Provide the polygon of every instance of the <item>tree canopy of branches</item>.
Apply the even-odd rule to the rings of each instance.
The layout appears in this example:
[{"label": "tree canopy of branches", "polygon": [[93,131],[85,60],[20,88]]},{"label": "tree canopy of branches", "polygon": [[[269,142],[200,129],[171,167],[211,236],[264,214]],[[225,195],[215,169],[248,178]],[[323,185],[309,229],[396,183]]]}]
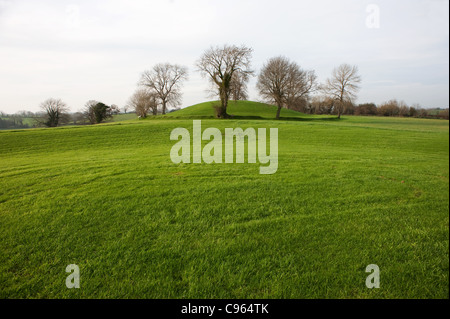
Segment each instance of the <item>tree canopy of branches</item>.
[{"label": "tree canopy of branches", "polygon": [[276,118],[279,119],[282,108],[296,108],[303,103],[308,100],[308,95],[317,88],[315,71],[306,71],[301,69],[297,63],[291,61],[285,57],[280,56],[269,59],[264,65],[258,77],[257,88],[262,97],[272,103],[276,104],[278,108]]},{"label": "tree canopy of branches", "polygon": [[157,109],[158,105],[157,100],[157,95],[153,92],[145,88],[140,88],[142,89],[137,89],[128,102],[128,106],[134,110],[138,116],[143,118],[147,117],[148,113],[152,112],[153,115],[157,115]]},{"label": "tree canopy of branches", "polygon": [[249,97],[248,92],[247,82],[249,81],[249,75],[243,73],[235,72],[233,75],[230,87],[231,97],[231,99],[235,101],[242,100],[248,100]]},{"label": "tree canopy of branches", "polygon": [[334,106],[337,110],[338,118],[340,118],[344,110],[346,103],[351,103],[356,97],[356,95],[360,88],[359,85],[361,82],[361,77],[358,73],[358,66],[351,66],[348,64],[343,64],[333,70],[331,78],[327,79],[325,84],[322,87],[322,91],[334,101]]},{"label": "tree canopy of branches", "polygon": [[45,113],[45,119],[42,123],[48,127],[57,127],[62,121],[63,117],[67,116],[69,109],[65,103],[60,99],[55,99],[51,98],[41,103],[40,107]]},{"label": "tree canopy of branches", "polygon": [[110,111],[110,107],[106,105],[105,104],[94,100],[91,100],[86,103],[84,113],[86,117],[91,124],[98,124],[110,117],[112,117],[112,113]]},{"label": "tree canopy of branches", "polygon": [[147,87],[150,91],[155,93],[162,106],[162,114],[166,114],[168,105],[175,106],[180,105],[182,96],[181,91],[182,83],[188,79],[188,72],[186,67],[168,63],[161,63],[156,65],[150,70],[144,71],[141,76],[140,85]]},{"label": "tree canopy of branches", "polygon": [[222,47],[212,47],[206,51],[196,63],[197,69],[204,77],[208,77],[211,82],[217,89],[218,94],[220,98],[221,104],[217,111],[217,117],[222,118],[228,118],[227,110],[228,102],[232,93],[233,84],[242,91],[243,85],[254,72],[250,69],[253,49],[245,46],[240,47],[233,45],[225,45]]}]

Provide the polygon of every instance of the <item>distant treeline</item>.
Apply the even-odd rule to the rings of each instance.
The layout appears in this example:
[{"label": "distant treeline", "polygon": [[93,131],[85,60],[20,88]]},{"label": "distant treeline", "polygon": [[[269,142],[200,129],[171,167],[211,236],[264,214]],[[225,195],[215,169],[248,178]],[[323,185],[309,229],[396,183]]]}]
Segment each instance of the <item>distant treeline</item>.
[{"label": "distant treeline", "polygon": [[0,117],[0,129],[17,128],[28,128],[30,127],[26,122],[25,124],[23,118],[13,115],[14,116]]},{"label": "distant treeline", "polygon": [[120,110],[116,105],[108,106],[100,102],[93,100],[88,101],[86,104],[85,110],[82,112],[69,113],[65,103],[58,99],[49,99],[41,104],[41,107],[44,111],[34,113],[29,111],[20,111],[12,115],[0,112],[0,129],[17,129],[43,127],[52,127],[68,125],[84,125],[102,123],[100,122],[111,120],[113,116],[119,114]]},{"label": "distant treeline", "polygon": [[[366,103],[357,105],[350,103],[346,103],[344,109],[343,114],[350,115],[375,116],[413,117],[418,118],[444,119],[449,120],[449,109],[442,109],[438,108],[434,109],[426,109],[416,104],[409,106],[404,102],[393,99],[387,102],[377,105],[373,103]],[[308,114],[338,114],[333,100],[320,96],[316,96],[311,99],[310,103],[305,102],[289,108]]]},{"label": "distant treeline", "polygon": [[[43,123],[43,119],[45,119],[45,114],[40,112],[36,113],[30,112],[19,112],[15,114],[11,115],[3,113],[0,113],[0,129],[18,129],[29,128],[46,127],[45,123]],[[71,113],[65,114],[61,117],[59,125],[86,125],[90,124],[89,120],[86,117],[84,113],[79,112]]]},{"label": "distant treeline", "polygon": [[[367,103],[355,105],[351,103],[346,103],[343,113],[345,115],[374,116],[409,117],[419,118],[440,119],[449,120],[449,109],[425,109],[416,104],[411,106],[402,101],[390,100],[390,101],[377,105],[373,103]],[[35,113],[28,111],[20,111],[13,115],[0,112],[0,129],[14,129],[33,128],[46,126],[43,121],[46,117],[46,113],[42,112]],[[311,98],[311,102],[301,101],[296,105],[290,105],[289,109],[291,109],[308,114],[327,115],[336,115],[338,111],[332,101],[321,96]],[[74,113],[64,113],[59,120],[59,125],[86,125],[94,123],[89,118],[89,112],[78,112]],[[113,114],[119,114],[119,110],[115,109]],[[179,109],[177,108],[171,111]]]}]

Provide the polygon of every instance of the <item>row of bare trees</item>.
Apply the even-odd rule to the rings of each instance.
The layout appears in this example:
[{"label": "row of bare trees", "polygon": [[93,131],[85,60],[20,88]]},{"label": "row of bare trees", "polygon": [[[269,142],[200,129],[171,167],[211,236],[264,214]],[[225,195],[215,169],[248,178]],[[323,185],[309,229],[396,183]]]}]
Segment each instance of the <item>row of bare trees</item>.
[{"label": "row of bare trees", "polygon": [[[333,102],[333,109],[337,110],[339,119],[347,103],[351,103],[355,99],[361,80],[357,67],[344,64],[334,69],[331,77],[322,85],[318,84],[316,75],[314,70],[304,70],[297,63],[282,56],[269,59],[263,66],[258,76],[257,89],[265,101],[273,103],[278,107],[276,116],[279,120],[282,108],[296,109],[309,103],[310,94],[319,90]],[[253,50],[245,46],[226,46],[211,48],[204,53],[196,65],[198,70],[215,86],[221,102],[216,114],[220,118],[230,117],[227,113],[228,101],[231,95],[236,101],[240,95],[232,94],[237,91],[246,93],[248,79],[255,73],[251,68],[251,58]]]},{"label": "row of bare trees", "polygon": [[[417,117],[448,118],[448,110],[428,111],[417,105],[408,106],[402,101],[391,100],[378,106],[372,103],[361,104],[357,106],[354,104],[362,80],[357,66],[347,64],[343,64],[333,69],[331,76],[323,83],[318,83],[315,71],[302,69],[297,63],[283,56],[277,56],[269,59],[263,66],[257,77],[257,82],[256,86],[260,95],[266,102],[275,104],[277,108],[276,119],[280,118],[281,110],[285,108],[312,114],[333,114],[340,118],[342,114]],[[216,117],[221,118],[231,117],[227,112],[228,100],[248,100],[248,82],[255,73],[251,66],[253,49],[246,46],[225,45],[221,47],[212,47],[205,51],[196,64],[196,70],[200,72],[203,77],[208,79],[211,86],[209,91],[220,98],[220,105],[216,105]],[[181,96],[180,90],[183,82],[187,79],[187,67],[165,63],[156,65],[152,70],[143,72],[139,83],[140,87],[130,99],[130,106],[134,108],[139,116],[144,117],[150,112],[156,116],[160,105],[162,114],[166,113],[167,105],[175,106],[179,104]]]},{"label": "row of bare trees", "polygon": [[[339,119],[342,114],[353,114],[363,110],[363,105],[358,109],[353,104],[360,88],[361,78],[357,66],[342,64],[333,70],[331,76],[324,83],[319,84],[314,70],[304,70],[295,62],[283,56],[277,56],[269,59],[263,66],[257,77],[256,87],[261,97],[267,102],[275,104],[277,108],[276,119],[279,119],[283,108],[292,109],[309,113],[324,114],[336,114]],[[204,52],[195,65],[200,74],[210,82],[212,94],[220,98],[220,105],[216,105],[216,118],[230,118],[227,110],[229,100],[237,100],[248,99],[248,82],[255,73],[251,66],[253,49],[247,46],[225,45],[210,48]],[[181,91],[183,84],[188,78],[188,68],[177,64],[159,63],[149,70],[143,72],[138,83],[138,88],[129,100],[127,107],[133,108],[140,117],[145,117],[149,114],[157,115],[160,108],[162,114],[166,114],[169,106],[175,107],[180,104],[182,95]],[[46,115],[42,123],[49,127],[55,127],[64,122],[64,118],[68,111],[67,105],[59,99],[49,99],[42,103],[41,108]],[[119,111],[116,106],[108,106],[98,101],[91,100],[87,102],[83,115],[88,122],[92,124],[100,123]],[[376,113],[387,116],[410,113],[413,109],[407,109],[401,105],[394,106],[388,103],[377,108]],[[311,98],[313,92],[319,92],[318,96]]]},{"label": "row of bare trees", "polygon": [[[258,76],[257,89],[265,101],[273,103],[278,107],[276,116],[279,120],[282,108],[297,109],[309,103],[311,93],[319,90],[331,100],[339,118],[343,112],[346,104],[351,102],[356,97],[361,79],[357,67],[344,64],[333,70],[332,76],[322,85],[318,84],[316,75],[314,70],[304,70],[297,63],[282,56],[269,59],[263,66]],[[251,67],[253,49],[246,46],[225,45],[221,47],[212,47],[204,52],[196,64],[196,68],[203,77],[207,78],[211,86],[211,92],[220,98],[220,105],[216,106],[216,118],[226,118],[230,117],[227,111],[229,100],[235,100],[248,99],[248,82],[251,76],[255,76],[255,72]],[[183,83],[187,78],[187,67],[165,63],[155,65],[152,70],[144,71],[139,82],[139,87],[130,99],[129,104],[139,116],[146,117],[148,113],[157,114],[160,105],[162,114],[166,114],[168,105],[175,106],[179,104],[181,96],[180,90]]]},{"label": "row of bare trees", "polygon": [[347,115],[370,116],[387,116],[410,117],[425,118],[448,119],[448,109],[424,109],[418,104],[414,104],[409,106],[403,101],[399,101],[395,99],[390,100],[377,105],[374,103],[365,103],[356,105],[350,102],[344,103],[341,110],[335,109],[335,101],[323,95],[318,95],[311,98],[311,102],[298,106],[295,110],[308,114],[315,114],[320,115],[329,114],[336,115],[340,112]]},{"label": "row of bare trees", "polygon": [[42,112],[37,114],[34,118],[37,126],[56,127],[62,125],[69,124],[73,121],[74,124],[99,124],[116,114],[120,113],[119,107],[115,105],[108,106],[101,102],[95,100],[91,100],[86,103],[83,111],[75,113],[71,115],[69,113],[69,109],[66,103],[59,99],[50,98],[41,103],[40,107]]},{"label": "row of bare trees", "polygon": [[388,116],[407,117],[428,118],[432,118],[449,119],[449,109],[437,109],[431,110],[422,108],[419,104],[415,104],[408,106],[404,101],[400,101],[393,99],[382,103],[378,106],[373,103],[368,103],[362,104],[355,106],[353,110],[350,108],[349,110],[350,114],[359,115],[367,115]]}]

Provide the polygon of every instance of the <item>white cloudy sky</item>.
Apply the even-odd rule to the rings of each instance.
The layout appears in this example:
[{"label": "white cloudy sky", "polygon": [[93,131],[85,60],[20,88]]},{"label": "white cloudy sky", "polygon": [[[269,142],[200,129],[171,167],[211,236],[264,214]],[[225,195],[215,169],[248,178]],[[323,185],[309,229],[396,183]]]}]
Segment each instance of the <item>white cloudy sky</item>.
[{"label": "white cloudy sky", "polygon": [[[141,72],[160,62],[169,62],[188,66],[191,78],[184,86],[183,107],[208,100],[206,82],[195,70],[194,64],[204,50],[213,45],[244,44],[253,48],[253,68],[257,71],[269,57],[283,55],[295,61],[306,69],[314,69],[322,82],[327,78],[334,67],[342,63],[358,64],[363,81],[358,101],[379,103],[394,98],[426,107],[449,107],[449,2],[436,0],[304,0],[149,0],[0,0],[0,110],[11,113],[21,110],[37,111],[41,102],[49,97],[62,98],[74,112],[81,109],[87,100],[94,99],[110,104],[125,105],[135,89]],[[374,3],[379,9],[379,28],[369,28],[374,11],[368,11]],[[256,79],[250,82],[250,96],[254,101],[259,99],[255,89]]]}]

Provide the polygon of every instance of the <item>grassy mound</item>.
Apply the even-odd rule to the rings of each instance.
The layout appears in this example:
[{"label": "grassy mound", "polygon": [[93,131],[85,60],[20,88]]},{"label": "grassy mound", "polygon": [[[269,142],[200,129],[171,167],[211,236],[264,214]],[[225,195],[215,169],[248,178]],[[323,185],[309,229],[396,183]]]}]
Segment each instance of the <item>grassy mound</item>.
[{"label": "grassy mound", "polygon": [[[234,119],[273,119],[276,117],[277,107],[268,104],[250,101],[230,101],[228,107],[227,111]],[[173,118],[201,118],[199,119],[215,118],[215,111],[213,107],[221,103],[218,101],[210,101],[191,106],[168,114],[164,117]],[[281,113],[281,118],[294,118],[311,117],[311,116],[293,110],[283,109]]]}]

